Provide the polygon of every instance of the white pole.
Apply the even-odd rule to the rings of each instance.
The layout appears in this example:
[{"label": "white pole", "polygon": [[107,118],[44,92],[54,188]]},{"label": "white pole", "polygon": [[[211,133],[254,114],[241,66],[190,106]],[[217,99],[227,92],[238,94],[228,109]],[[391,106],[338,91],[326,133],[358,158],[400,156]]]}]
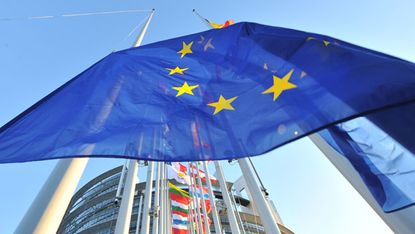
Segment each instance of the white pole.
[{"label": "white pole", "polygon": [[[129,165],[128,169],[127,178],[124,187],[121,203],[117,219],[115,230],[115,234],[124,234],[128,233],[131,219],[131,210],[133,205],[136,182],[137,177],[138,165],[137,166],[138,161],[134,160],[129,160]],[[148,18],[145,24],[133,46],[136,47],[140,46],[148,27],[154,13],[154,8]],[[142,143],[143,137],[141,137],[140,141],[140,149]]]},{"label": "white pole", "polygon": [[207,182],[207,186],[209,191],[209,196],[211,204],[212,210],[212,215],[215,228],[215,233],[217,234],[221,234],[222,232],[222,230],[216,206],[215,197],[214,192],[213,194],[212,184],[210,180],[210,175],[206,161],[205,162],[204,160],[203,165],[205,172]]},{"label": "white pole", "polygon": [[135,234],[138,234],[139,232],[141,220],[141,214],[143,199],[143,195],[141,192],[140,197],[138,209],[137,215],[136,228]]},{"label": "white pole", "polygon": [[[209,219],[208,216],[205,202],[203,186],[200,176],[199,168],[196,161],[195,165],[196,165],[197,174],[196,175],[197,179],[197,183],[199,187],[199,193],[201,197],[202,205],[202,209],[204,217],[204,224],[206,233],[210,233],[210,228],[208,220]],[[206,179],[209,180],[209,178]]]},{"label": "white pole", "polygon": [[164,181],[164,163],[162,162],[160,162],[161,166],[160,185],[161,183],[160,194],[160,205],[159,220],[160,224],[159,225],[160,233],[165,233],[165,226],[164,222],[165,218],[164,207],[165,206],[164,201],[164,194],[165,196],[164,189],[165,186]]},{"label": "white pole", "polygon": [[214,161],[216,171],[221,190],[222,196],[226,206],[227,210],[228,219],[231,227],[231,232],[234,234],[241,234],[235,214],[235,213],[232,207],[232,203],[226,183],[223,171],[219,161]]},{"label": "white pole", "polygon": [[321,137],[317,134],[313,134],[308,137],[313,141],[313,142],[323,153],[327,158],[340,172],[359,193],[374,210],[392,230],[396,233],[407,234],[414,233],[415,227],[415,206],[411,206],[394,212],[388,213],[383,212],[382,208],[378,204],[364,183],[359,174],[353,167],[348,160],[341,155],[334,149]]},{"label": "white pole", "polygon": [[154,14],[155,10],[156,9],[152,9],[152,10],[149,17],[148,18],[140,34],[136,40],[136,42],[135,42],[133,47],[137,47],[140,46],[144,37],[145,33],[147,30]]},{"label": "white pole", "polygon": [[120,198],[121,192],[122,187],[124,183],[125,175],[128,160],[125,160],[125,162],[122,168],[121,174],[117,188],[116,195],[117,196],[115,196],[117,200]]},{"label": "white pole", "polygon": [[154,164],[152,161],[148,162],[147,172],[146,189],[145,188],[144,203],[143,216],[141,228],[141,234],[145,234],[149,233],[150,223],[150,211],[152,198],[153,172]]},{"label": "white pole", "polygon": [[192,202],[190,202],[189,205],[189,212],[188,216],[189,222],[190,233],[193,234],[195,233],[194,229],[193,218],[194,216],[192,214]]},{"label": "white pole", "polygon": [[138,182],[137,177],[138,166],[136,160],[129,160],[129,167],[122,197],[117,219],[114,234],[125,234],[129,233],[132,209],[133,205],[135,188],[136,183]]},{"label": "white pole", "polygon": [[247,158],[242,158],[237,160],[239,164],[243,175],[247,184],[247,187],[253,197],[253,201],[255,204],[255,206],[258,210],[262,223],[267,234],[279,234],[281,233],[276,222],[273,217],[274,217],[272,212],[264,195],[256,180],[255,181],[255,176],[251,169]]},{"label": "white pole", "polygon": [[196,188],[195,183],[194,171],[191,163],[189,163],[189,167],[191,171],[190,178],[192,194],[191,193],[195,205],[197,217],[196,218],[198,223],[199,233],[204,233],[203,230],[203,224],[202,224],[200,211],[199,200],[198,200],[195,188]]},{"label": "white pole", "polygon": [[157,168],[157,173],[155,183],[155,192],[154,199],[155,197],[153,212],[152,233],[154,234],[158,234],[158,226],[160,211],[159,212],[160,207],[159,202],[160,204],[160,180],[161,166],[161,162],[157,162],[156,164]]},{"label": "white pole", "polygon": [[88,158],[75,158],[71,159],[60,159],[52,172],[36,197],[15,231],[16,234],[37,233],[37,234],[50,233],[56,233],[72,197],[74,193],[88,161]]}]

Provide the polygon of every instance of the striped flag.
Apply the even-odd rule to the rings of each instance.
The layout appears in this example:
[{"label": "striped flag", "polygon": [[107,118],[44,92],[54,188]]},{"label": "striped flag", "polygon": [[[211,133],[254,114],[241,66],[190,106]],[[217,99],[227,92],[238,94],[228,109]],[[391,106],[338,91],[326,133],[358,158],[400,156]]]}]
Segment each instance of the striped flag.
[{"label": "striped flag", "polygon": [[[207,178],[205,171],[201,170],[202,169],[197,170],[197,167],[195,165],[191,164],[191,170],[190,172],[192,176],[199,176],[201,178],[202,182],[204,182],[206,183]],[[212,175],[209,176],[209,177],[212,184],[217,184],[218,182],[216,177]]]},{"label": "striped flag", "polygon": [[171,201],[172,217],[172,234],[183,234],[188,233],[189,215],[189,210],[190,198],[189,193],[179,188],[171,183],[169,183],[169,193]]},{"label": "striped flag", "polygon": [[168,178],[170,179],[174,179],[178,182],[180,183],[189,185],[190,183],[190,178],[187,174],[187,167],[185,166],[181,163],[177,163],[173,162],[172,164],[168,166]]}]

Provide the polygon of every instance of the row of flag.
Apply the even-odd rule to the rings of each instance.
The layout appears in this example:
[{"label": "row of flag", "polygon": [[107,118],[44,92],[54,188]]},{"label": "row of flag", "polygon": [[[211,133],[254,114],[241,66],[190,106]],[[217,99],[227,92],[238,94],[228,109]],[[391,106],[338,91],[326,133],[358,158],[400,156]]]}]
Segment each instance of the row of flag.
[{"label": "row of flag", "polygon": [[[194,182],[198,176],[207,180],[206,172],[197,168],[195,165],[191,164],[187,167],[182,163],[171,163],[168,167],[168,178],[173,179],[180,184],[187,185],[189,192],[188,192],[169,182],[169,194],[171,202],[172,226],[172,230],[173,234],[180,234],[188,233],[189,225],[195,225],[192,227],[196,229],[196,224],[200,218],[201,219],[202,227],[204,233],[206,232],[204,223],[207,222],[211,225],[211,221],[209,217],[205,218],[201,209],[203,205],[206,209],[207,215],[212,211],[211,206],[209,193],[209,189],[205,186],[190,182],[193,178]],[[217,182],[216,177],[210,175],[209,180]],[[196,207],[200,207],[200,211],[196,212]],[[191,203],[194,210],[190,210]],[[199,219],[197,214],[200,214]]]}]

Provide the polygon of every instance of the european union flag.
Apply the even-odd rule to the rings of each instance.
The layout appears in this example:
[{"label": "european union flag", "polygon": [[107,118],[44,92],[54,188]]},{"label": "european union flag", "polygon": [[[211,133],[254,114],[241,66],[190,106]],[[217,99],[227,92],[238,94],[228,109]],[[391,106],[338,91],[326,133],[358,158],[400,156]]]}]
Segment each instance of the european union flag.
[{"label": "european union flag", "polygon": [[119,157],[149,160],[182,161],[228,159],[262,154],[284,144],[337,123],[391,107],[415,101],[415,64],[325,36],[293,30],[248,23],[239,23],[226,28],[203,32],[113,53],[103,59],[34,105],[0,129],[0,163],[6,163],[72,157]]},{"label": "european union flag", "polygon": [[349,161],[359,174],[365,184],[382,209],[386,212],[391,212],[415,204],[415,139],[414,135],[415,123],[415,104],[412,103],[378,112],[342,123],[324,130],[319,133],[335,150],[349,160]]}]

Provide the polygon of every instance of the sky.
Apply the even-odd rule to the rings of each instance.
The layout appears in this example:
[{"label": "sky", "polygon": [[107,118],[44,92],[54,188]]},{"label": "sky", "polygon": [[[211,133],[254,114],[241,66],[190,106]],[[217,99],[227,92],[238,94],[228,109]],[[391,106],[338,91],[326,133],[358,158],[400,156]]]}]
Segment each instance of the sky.
[{"label": "sky", "polygon": [[[137,33],[127,37],[131,30],[147,17],[147,12],[73,17],[58,17],[63,14],[73,13],[141,9],[145,10],[155,8],[156,12],[144,39],[143,44],[206,30],[206,26],[191,12],[195,7],[202,15],[216,22],[222,22],[230,18],[237,22],[246,21],[307,31],[326,35],[415,62],[415,32],[413,28],[415,24],[414,1],[371,0],[327,1],[192,1],[188,0],[178,1],[113,1],[107,0],[39,1],[2,0],[0,10],[0,125],[3,125],[37,101],[114,50],[124,49],[131,46]],[[315,146],[305,138],[253,159],[260,175],[286,226],[296,233],[375,233],[380,234],[392,233],[379,217]],[[57,161],[48,161],[0,165],[0,183],[2,187],[0,195],[0,233],[12,233],[21,219]],[[101,173],[124,162],[120,159],[91,159],[81,180],[80,186]],[[223,162],[226,178],[231,181],[237,179],[241,174],[237,164]],[[50,19],[29,19],[30,16],[58,16]],[[145,177],[140,172],[140,181]]]}]

